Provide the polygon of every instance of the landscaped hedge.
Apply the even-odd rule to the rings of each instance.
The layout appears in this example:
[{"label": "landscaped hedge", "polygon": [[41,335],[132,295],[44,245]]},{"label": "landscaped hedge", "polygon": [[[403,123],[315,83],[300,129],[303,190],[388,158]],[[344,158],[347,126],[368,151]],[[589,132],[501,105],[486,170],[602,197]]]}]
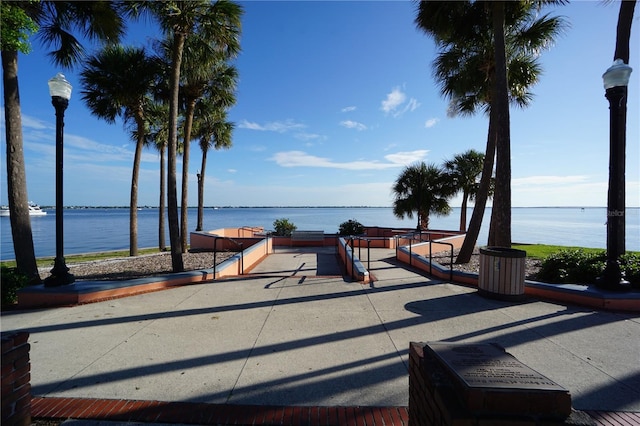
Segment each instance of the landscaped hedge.
[{"label": "landscaped hedge", "polygon": [[1,293],[1,302],[2,306],[8,306],[17,303],[17,291],[28,285],[28,280],[26,276],[18,272],[16,268],[10,268],[2,265],[0,274],[1,286],[0,285]]},{"label": "landscaped hedge", "polygon": [[[537,279],[544,282],[555,283],[595,284],[598,277],[601,276],[605,268],[607,259],[605,251],[590,252],[580,249],[567,249],[548,256],[542,261],[541,268],[537,275]],[[640,288],[640,254],[636,253],[627,253],[620,257],[620,266],[626,280],[628,280],[634,288]]]}]

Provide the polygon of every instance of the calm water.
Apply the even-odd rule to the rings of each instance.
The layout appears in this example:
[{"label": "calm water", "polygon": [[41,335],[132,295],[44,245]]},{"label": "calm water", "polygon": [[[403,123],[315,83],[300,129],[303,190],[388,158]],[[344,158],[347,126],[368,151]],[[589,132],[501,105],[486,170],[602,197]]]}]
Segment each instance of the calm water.
[{"label": "calm water", "polygon": [[[226,227],[261,226],[268,230],[273,229],[273,223],[275,219],[287,218],[301,230],[323,230],[328,233],[337,233],[340,223],[353,219],[370,226],[414,228],[417,220],[399,220],[393,214],[391,208],[224,208],[218,209],[206,208],[203,229],[208,230]],[[606,248],[606,208],[514,208],[512,214],[512,241],[520,243],[538,243]],[[65,209],[64,214],[64,253],[70,254],[123,249],[128,249],[129,239],[129,217],[127,208],[112,209]],[[55,210],[48,210],[48,215],[41,217],[32,217],[32,226],[35,249],[38,257],[55,255]],[[157,227],[158,209],[143,209],[138,212],[138,247],[158,247]],[[640,208],[627,209],[626,232],[626,250],[640,251]],[[9,218],[0,216],[1,260],[14,259]],[[431,217],[431,229],[458,229],[460,209],[455,207],[452,214],[446,217]],[[488,208],[477,245],[486,245],[490,210]],[[189,208],[189,229],[195,229],[197,211]],[[471,217],[471,208],[466,219]],[[168,227],[165,234],[168,241]]]}]

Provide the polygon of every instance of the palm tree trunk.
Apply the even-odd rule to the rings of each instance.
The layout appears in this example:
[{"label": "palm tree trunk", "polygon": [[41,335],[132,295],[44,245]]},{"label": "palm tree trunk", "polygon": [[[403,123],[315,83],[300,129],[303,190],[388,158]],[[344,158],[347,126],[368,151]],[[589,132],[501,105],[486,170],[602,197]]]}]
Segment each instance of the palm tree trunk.
[{"label": "palm tree trunk", "polygon": [[191,131],[196,100],[192,99],[188,102],[185,114],[183,150],[182,178],[181,209],[181,244],[183,253],[188,250],[187,240],[188,230],[188,178]]},{"label": "palm tree trunk", "polygon": [[139,173],[142,151],[145,139],[144,130],[144,121],[141,110],[136,113],[137,131],[138,136],[134,156],[134,160],[132,176],[130,200],[130,256],[138,256],[137,235],[138,233],[137,224],[138,192],[138,187]]},{"label": "palm tree trunk", "polygon": [[165,157],[166,145],[163,144],[160,149],[160,184],[159,207],[159,226],[158,230],[159,246],[160,251],[166,251],[165,234],[165,208],[166,210],[165,199],[166,183],[165,176],[166,170],[165,161]]},{"label": "palm tree trunk", "polygon": [[469,196],[466,192],[464,193],[463,194],[463,198],[461,207],[460,222],[460,231],[465,233],[466,229],[466,217],[468,201]]},{"label": "palm tree trunk", "polygon": [[28,209],[28,199],[23,147],[23,141],[18,79],[18,55],[16,51],[3,51],[1,53],[2,60],[5,114],[7,185],[8,202],[10,211],[10,220],[15,258],[16,258],[17,270],[28,278],[29,284],[39,284],[41,281],[36,263],[31,224]]},{"label": "palm tree trunk", "polygon": [[474,208],[467,232],[462,246],[456,260],[456,263],[468,263],[470,260],[476,245],[479,233],[482,224],[488,198],[495,156],[496,144],[496,137],[494,129],[494,113],[490,113],[489,125],[486,149],[483,165],[483,169],[479,186],[475,201]]},{"label": "palm tree trunk", "polygon": [[170,77],[171,97],[170,101],[168,151],[167,184],[168,218],[171,249],[172,267],[173,272],[180,272],[184,271],[184,261],[183,263],[178,212],[177,181],[176,165],[177,163],[177,132],[178,102],[180,71],[182,59],[182,53],[186,36],[182,33],[174,30],[174,46],[172,54],[172,71]]},{"label": "palm tree trunk", "polygon": [[618,59],[622,59],[625,64],[629,64],[629,47],[630,35],[636,1],[634,0],[626,0],[621,1],[618,19],[615,51],[613,60]]},{"label": "palm tree trunk", "polygon": [[198,176],[198,205],[197,224],[196,231],[203,231],[204,202],[204,187],[205,173],[207,154],[207,150],[202,149],[202,153],[201,170]]},{"label": "palm tree trunk", "polygon": [[492,109],[496,107],[496,132],[497,136],[496,149],[496,179],[491,221],[489,233],[489,246],[511,247],[511,185],[510,144],[510,128],[508,86],[504,32],[504,12],[505,2],[496,0],[493,4],[493,21],[495,52],[495,68],[494,95],[492,99]]}]

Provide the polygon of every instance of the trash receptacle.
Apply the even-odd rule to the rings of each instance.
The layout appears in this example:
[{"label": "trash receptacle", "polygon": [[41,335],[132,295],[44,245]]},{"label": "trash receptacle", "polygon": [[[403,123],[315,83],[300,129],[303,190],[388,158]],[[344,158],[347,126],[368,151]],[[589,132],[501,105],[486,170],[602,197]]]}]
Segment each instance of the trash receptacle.
[{"label": "trash receptacle", "polygon": [[523,300],[525,296],[524,289],[526,251],[504,247],[480,247],[480,259],[478,283],[478,290],[480,295],[487,297],[512,301]]}]

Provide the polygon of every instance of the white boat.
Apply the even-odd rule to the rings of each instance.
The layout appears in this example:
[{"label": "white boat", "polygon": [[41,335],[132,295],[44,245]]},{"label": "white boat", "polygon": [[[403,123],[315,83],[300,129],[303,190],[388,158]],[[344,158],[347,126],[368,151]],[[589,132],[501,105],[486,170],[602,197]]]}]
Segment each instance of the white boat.
[{"label": "white boat", "polygon": [[[29,216],[43,216],[47,214],[47,212],[43,211],[40,206],[32,202],[29,202]],[[0,216],[9,216],[10,212],[8,206],[4,206],[0,207]]]}]

